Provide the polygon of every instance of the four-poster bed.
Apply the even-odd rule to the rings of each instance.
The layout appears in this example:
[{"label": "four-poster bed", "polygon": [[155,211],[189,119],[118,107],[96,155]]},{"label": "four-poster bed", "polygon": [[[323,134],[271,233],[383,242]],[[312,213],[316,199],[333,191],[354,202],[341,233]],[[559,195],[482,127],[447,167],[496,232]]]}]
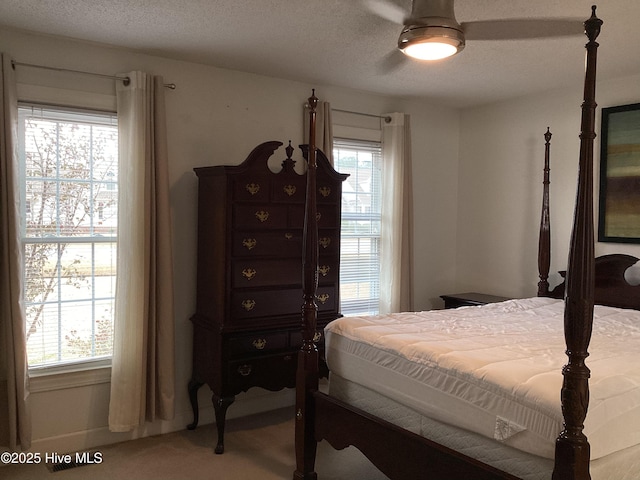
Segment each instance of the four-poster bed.
[{"label": "four-poster bed", "polygon": [[[587,56],[582,114],[578,190],[566,282],[550,292],[547,280],[549,269],[548,160],[550,133],[547,138],[545,177],[539,260],[540,278],[539,297],[449,311],[424,312],[427,319],[418,319],[421,313],[345,318],[334,321],[326,329],[326,355],[331,374],[331,396],[318,392],[318,353],[313,342],[316,324],[315,290],[317,285],[317,230],[314,221],[305,221],[303,256],[303,344],[299,353],[296,400],[296,469],[294,479],[317,479],[314,469],[317,442],[325,440],[338,449],[354,444],[389,478],[472,479],[547,478],[589,480],[590,445],[583,431],[589,400],[589,370],[585,364],[594,315],[594,302],[611,307],[597,307],[598,329],[606,338],[612,323],[625,323],[626,332],[602,347],[600,353],[619,348],[618,340],[639,335],[639,318],[629,318],[626,309],[640,309],[640,287],[631,287],[624,279],[625,270],[639,259],[619,254],[594,259],[592,171],[595,130],[595,82],[597,39],[602,22],[596,17],[594,6],[591,18],[585,22]],[[605,430],[609,420],[632,426],[624,434],[597,436],[593,455],[602,458],[600,470],[610,472],[614,465],[629,471],[629,462],[640,456],[640,439],[633,429],[640,417],[640,402],[627,372],[638,368],[627,363],[622,382],[610,389],[626,396],[628,415],[611,419],[599,410],[619,411],[619,404],[598,397],[609,380],[597,373],[594,400],[596,425],[590,425],[590,434]],[[315,128],[315,93],[309,100],[311,120],[308,161],[306,219],[316,219],[315,180],[316,159]],[[521,346],[518,339],[564,322],[563,345],[548,344]],[[488,351],[502,352],[494,341],[502,335],[509,350],[527,349],[528,353],[499,361],[484,359]],[[514,395],[508,389],[533,391],[524,407],[503,400]],[[453,355],[451,345],[460,341],[462,330],[477,348],[462,347]],[[439,338],[438,324],[448,330],[454,323],[461,327],[452,338]],[[464,363],[480,362],[479,379],[459,366]],[[399,388],[402,369],[408,373],[413,390]],[[448,410],[463,422],[439,434],[440,427],[449,427]],[[472,417],[495,419],[495,425],[475,426]],[[422,396],[438,384],[445,385],[437,398]],[[500,318],[507,314],[527,320],[500,323]],[[540,439],[553,430],[551,446],[542,444]],[[492,439],[485,443],[483,429],[494,428]],[[415,349],[416,344],[434,343],[431,350]],[[508,379],[506,387],[497,385],[491,378]],[[436,364],[436,357],[445,357],[452,365]],[[502,456],[516,453],[513,462],[502,462]],[[462,391],[477,392],[473,398],[457,395]],[[465,414],[467,405],[487,400]],[[548,358],[559,353],[563,356],[560,364]],[[520,365],[532,371],[521,379]],[[619,369],[602,359],[605,369]],[[434,381],[424,387],[420,376]],[[359,404],[364,392],[372,396]],[[381,402],[393,401],[393,409]],[[372,406],[376,415],[364,411]],[[490,364],[501,368],[482,368]],[[618,351],[623,357],[630,352]]]}]

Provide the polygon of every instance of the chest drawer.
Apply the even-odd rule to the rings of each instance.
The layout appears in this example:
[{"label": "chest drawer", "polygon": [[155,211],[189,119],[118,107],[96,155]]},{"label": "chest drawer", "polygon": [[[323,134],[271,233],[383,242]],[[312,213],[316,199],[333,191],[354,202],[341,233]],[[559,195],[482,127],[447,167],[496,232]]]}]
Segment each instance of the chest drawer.
[{"label": "chest drawer", "polygon": [[338,302],[337,289],[335,285],[330,286],[319,286],[317,290],[317,297],[316,301],[318,308],[318,312],[337,312],[338,308]]},{"label": "chest drawer", "polygon": [[[234,257],[273,256],[284,256],[289,257],[296,256],[300,264],[302,260],[302,230],[295,228],[286,228],[275,231],[266,231],[259,229],[236,231],[232,237],[232,252]],[[319,234],[319,256],[337,254],[339,250],[339,231],[335,229],[320,229]]]},{"label": "chest drawer", "polygon": [[[233,321],[275,315],[301,315],[301,310],[303,303],[303,296],[302,287],[289,289],[264,289],[234,290],[231,295],[231,316]],[[324,287],[320,286],[317,293],[317,299],[318,311],[337,311],[337,296],[335,286]]]},{"label": "chest drawer", "polygon": [[[317,214],[316,216],[318,228],[333,228],[339,225],[340,223],[339,213],[335,207],[331,205],[318,204],[317,209]],[[295,205],[291,207],[291,212],[292,224],[295,225],[303,226],[305,214],[304,205]]]},{"label": "chest drawer", "polygon": [[233,209],[235,224],[238,229],[281,229],[289,227],[288,217],[289,219],[288,207],[282,206],[262,204],[250,205],[235,205]]},{"label": "chest drawer", "polygon": [[299,264],[301,262],[302,242],[302,231],[297,229],[271,231],[267,232],[258,230],[242,231],[238,231],[234,232],[232,240],[232,252],[234,256],[239,257],[267,256],[286,257],[297,256]]},{"label": "chest drawer", "polygon": [[237,259],[232,262],[232,287],[237,288],[259,287],[283,285],[295,285],[301,283],[302,271],[299,258],[294,257],[287,259],[257,259],[251,260]]},{"label": "chest drawer", "polygon": [[302,204],[305,202],[306,190],[306,177],[301,177],[296,175],[296,178],[289,174],[288,178],[278,179],[273,182],[271,200],[274,202],[295,203]]},{"label": "chest drawer", "polygon": [[291,315],[299,313],[303,302],[302,295],[302,287],[290,289],[262,289],[234,290],[231,294],[231,315],[233,320],[239,320],[274,315]]},{"label": "chest drawer", "polygon": [[230,389],[234,391],[245,391],[249,388],[255,386],[261,387],[270,390],[277,390],[287,387],[294,387],[295,383],[297,359],[297,352],[293,352],[276,355],[265,356],[258,359],[245,359],[228,362],[228,377]]},{"label": "chest drawer", "polygon": [[270,189],[271,185],[269,181],[268,177],[256,174],[235,179],[233,182],[233,196],[234,200],[242,202],[268,202],[270,197]]},{"label": "chest drawer", "polygon": [[280,332],[257,332],[249,335],[233,337],[229,339],[229,352],[231,356],[237,356],[251,354],[262,354],[279,350],[286,349],[289,344],[288,331],[282,331]]},{"label": "chest drawer", "polygon": [[320,259],[321,258],[326,255],[336,255],[339,251],[340,242],[339,231],[332,229],[324,229],[319,231],[319,239],[318,237],[319,249],[318,247]]},{"label": "chest drawer", "polygon": [[317,183],[317,193],[316,195],[318,204],[339,204],[341,201],[341,189],[334,179],[333,179],[324,172],[318,170],[316,185]]},{"label": "chest drawer", "polygon": [[[297,350],[302,346],[303,340],[303,336],[301,331],[293,331],[291,334],[290,345]],[[316,345],[324,345],[324,329],[321,328],[316,331],[313,340]]]}]

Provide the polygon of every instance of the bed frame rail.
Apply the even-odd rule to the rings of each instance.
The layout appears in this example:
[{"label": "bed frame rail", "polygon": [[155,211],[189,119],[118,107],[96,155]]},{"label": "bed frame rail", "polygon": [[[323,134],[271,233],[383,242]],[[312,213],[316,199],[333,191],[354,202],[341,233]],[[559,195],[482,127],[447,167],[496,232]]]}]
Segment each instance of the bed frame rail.
[{"label": "bed frame rail", "polygon": [[341,450],[353,444],[382,472],[392,479],[414,479],[427,478],[431,480],[471,479],[478,480],[519,480],[513,476],[462,454],[358,409],[323,393],[317,392],[314,396],[316,409],[315,426],[316,440],[327,440],[334,449]]}]

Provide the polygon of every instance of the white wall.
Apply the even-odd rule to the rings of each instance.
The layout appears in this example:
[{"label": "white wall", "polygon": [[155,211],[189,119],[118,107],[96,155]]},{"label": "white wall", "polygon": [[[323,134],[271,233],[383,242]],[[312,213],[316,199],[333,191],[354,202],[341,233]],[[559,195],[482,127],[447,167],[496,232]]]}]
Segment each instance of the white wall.
[{"label": "white wall", "polygon": [[[91,372],[70,379],[67,388],[55,389],[56,379],[34,379],[32,397],[34,451],[68,451],[184,427],[192,419],[186,389],[191,372],[191,325],[189,319],[195,308],[196,228],[196,204],[197,182],[192,169],[199,166],[240,163],[256,144],[270,140],[291,141],[295,146],[302,142],[302,106],[314,87],[319,98],[330,101],[335,108],[373,113],[400,111],[411,114],[413,151],[414,197],[416,208],[415,288],[416,308],[423,309],[440,306],[438,295],[453,290],[457,202],[456,194],[459,126],[459,112],[409,99],[395,99],[334,87],[308,84],[254,75],[97,45],[0,29],[0,49],[20,62],[111,74],[140,70],[160,75],[177,86],[176,90],[166,92],[175,272],[177,416],[175,422],[156,422],[130,434],[110,434],[106,428],[109,395],[108,372]],[[107,99],[115,93],[113,81],[84,76],[17,67],[18,82],[24,85],[54,87],[76,92],[80,104],[88,93],[103,95]],[[278,407],[292,403],[291,391],[274,394],[255,389],[241,395],[229,411],[229,417]],[[204,386],[200,391],[201,424],[213,419],[209,390]]]},{"label": "white wall", "polygon": [[[551,127],[551,183],[550,188],[552,247],[551,273],[566,268],[577,181],[582,91],[581,82],[574,89],[550,92],[468,110],[462,112],[460,145],[457,253],[457,289],[463,291],[473,290],[516,297],[535,295],[537,290],[537,266],[538,230],[540,219],[544,157],[544,134],[547,127]],[[639,77],[635,76],[616,80],[600,81],[597,86],[596,96],[598,104],[596,132],[600,131],[600,108],[638,102],[640,98]],[[640,245],[596,243],[596,255],[611,253],[626,253],[640,257]],[[594,221],[597,230],[599,151],[599,136],[594,147],[595,190]],[[555,274],[549,280],[557,282],[560,278]]]}]

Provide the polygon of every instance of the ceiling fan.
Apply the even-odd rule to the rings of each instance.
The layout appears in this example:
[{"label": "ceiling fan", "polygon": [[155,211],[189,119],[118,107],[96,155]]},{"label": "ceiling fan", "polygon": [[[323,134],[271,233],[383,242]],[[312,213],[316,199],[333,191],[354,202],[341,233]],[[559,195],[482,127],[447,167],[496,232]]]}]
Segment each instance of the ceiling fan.
[{"label": "ceiling fan", "polygon": [[398,49],[408,56],[424,60],[436,60],[448,57],[463,50],[467,40],[503,40],[545,38],[580,34],[584,32],[583,22],[576,19],[557,19],[541,18],[489,20],[458,23],[454,13],[454,0],[413,0],[411,13],[407,17],[407,12],[390,0],[363,0],[367,8],[376,15],[403,26],[398,41]]}]

